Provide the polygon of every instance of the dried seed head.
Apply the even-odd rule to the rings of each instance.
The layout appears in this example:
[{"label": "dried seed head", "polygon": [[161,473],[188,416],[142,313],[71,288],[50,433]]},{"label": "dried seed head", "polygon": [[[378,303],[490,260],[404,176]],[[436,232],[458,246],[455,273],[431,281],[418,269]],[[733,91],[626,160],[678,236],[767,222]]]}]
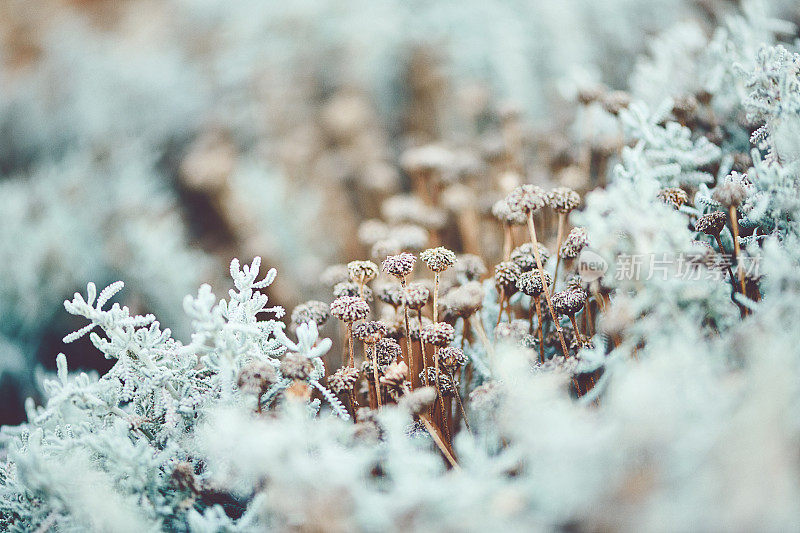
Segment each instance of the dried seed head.
[{"label": "dried seed head", "polygon": [[716,211],[700,216],[695,223],[695,228],[696,230],[711,236],[718,237],[725,226],[727,219],[726,213],[720,211]]},{"label": "dried seed head", "polygon": [[514,344],[518,343],[528,334],[529,326],[528,321],[517,319],[508,323],[504,322],[499,324],[495,327],[494,333],[495,339],[499,342],[506,342]]},{"label": "dried seed head", "polygon": [[528,213],[534,212],[544,207],[547,203],[547,195],[541,187],[530,184],[523,184],[512,190],[506,198],[507,203],[513,212],[522,213],[527,217]]},{"label": "dried seed head", "polygon": [[295,307],[291,315],[292,324],[299,325],[309,322],[314,322],[319,326],[324,325],[330,316],[328,304],[315,300],[310,300]]},{"label": "dried seed head", "polygon": [[630,104],[631,98],[627,92],[621,91],[613,91],[608,93],[607,93],[603,99],[602,104],[604,110],[613,115],[618,115],[622,110],[627,108]]},{"label": "dried seed head", "polygon": [[725,207],[738,207],[747,198],[749,190],[752,186],[748,180],[747,176],[734,171],[719,184],[717,186],[712,194],[712,199],[718,202]]},{"label": "dried seed head", "polygon": [[554,312],[559,315],[564,315],[573,316],[583,308],[586,299],[586,295],[583,291],[565,290],[553,294],[551,298]]},{"label": "dried seed head", "polygon": [[[440,369],[438,373],[438,381],[439,389],[443,396],[455,396],[455,385],[452,378]],[[424,383],[427,377],[427,384],[435,385],[437,382],[437,373],[435,367],[428,367],[418,374]]]},{"label": "dried seed head", "polygon": [[566,290],[577,290],[584,291],[584,285],[582,277],[578,274],[574,274],[567,279],[566,284]]},{"label": "dried seed head", "polygon": [[383,365],[388,365],[397,360],[399,361],[402,357],[402,349],[399,343],[394,339],[385,337],[378,341],[375,347],[375,353],[379,363]]},{"label": "dried seed head", "polygon": [[452,325],[445,322],[437,322],[424,326],[421,332],[421,338],[424,343],[439,347],[443,347],[449,345],[453,340],[455,336],[455,331]]},{"label": "dried seed head", "polygon": [[370,310],[369,304],[361,298],[356,296],[342,296],[337,298],[331,303],[330,308],[331,314],[338,319],[346,323],[351,323],[366,319],[369,314]]},{"label": "dried seed head", "polygon": [[405,382],[408,375],[408,367],[404,361],[398,362],[396,361],[387,366],[383,376],[379,380],[381,384],[391,388],[401,388]]},{"label": "dried seed head", "polygon": [[275,368],[270,364],[260,361],[255,361],[248,364],[241,369],[238,375],[237,382],[238,388],[243,392],[249,394],[261,394],[277,381],[277,374]]},{"label": "dried seed head", "polygon": [[424,228],[439,229],[444,226],[447,220],[447,215],[443,210],[426,204],[415,196],[407,195],[395,195],[383,202],[381,209],[384,218],[392,224],[396,225],[405,224],[409,224],[421,226]]},{"label": "dried seed head", "polygon": [[471,281],[460,287],[455,288],[446,293],[440,301],[440,308],[444,320],[460,318],[467,318],[479,310],[482,306],[484,294],[482,285],[476,281]]},{"label": "dried seed head", "polygon": [[435,388],[428,386],[421,387],[408,394],[403,395],[399,402],[399,406],[409,411],[412,415],[416,415],[425,411],[433,404],[436,399],[437,395]]},{"label": "dried seed head", "polygon": [[456,259],[455,253],[444,247],[437,247],[425,250],[420,254],[420,258],[428,267],[431,270],[438,273],[446,270],[455,263]]},{"label": "dried seed head", "polygon": [[582,105],[588,105],[594,102],[601,100],[605,92],[603,87],[599,85],[592,85],[590,86],[586,86],[579,89],[577,95],[578,102]]},{"label": "dried seed head", "polygon": [[502,390],[496,381],[490,381],[477,387],[469,394],[470,404],[474,409],[492,413],[497,411],[502,397]]},{"label": "dried seed head", "polygon": [[[335,285],[332,291],[334,298],[339,298],[344,296],[359,297],[361,289],[358,284],[351,281],[344,281]],[[373,297],[372,291],[369,287],[365,286],[363,288],[363,296],[366,301],[372,301]]]},{"label": "dried seed head", "polygon": [[[362,362],[360,366],[362,374],[367,377],[370,382],[374,381],[374,375],[372,362],[372,358],[367,358]],[[378,361],[378,371],[379,377],[383,375],[387,371],[388,365]]]},{"label": "dried seed head", "polygon": [[378,321],[367,321],[354,324],[353,329],[353,336],[367,344],[375,344],[386,335],[387,331],[386,325]]},{"label": "dried seed head", "polygon": [[455,157],[452,151],[438,144],[429,144],[407,149],[400,157],[400,166],[407,172],[411,173],[431,171],[437,171],[444,172],[454,165],[454,161]]},{"label": "dried seed head", "polygon": [[437,354],[443,367],[449,372],[452,373],[467,363],[467,358],[463,351],[459,348],[450,346],[440,348]]},{"label": "dried seed head", "polygon": [[337,394],[339,394],[352,391],[359,376],[359,371],[355,368],[346,366],[340,368],[330,376],[327,379],[330,390]]},{"label": "dried seed head", "polygon": [[[410,330],[410,336],[412,340],[416,341],[420,340],[421,330],[432,323],[432,322],[429,318],[423,316],[420,321],[420,317],[410,317],[409,319],[408,326]],[[403,326],[406,324],[403,322]]]},{"label": "dried seed head", "polygon": [[523,272],[518,278],[516,282],[516,288],[528,296],[539,297],[544,291],[544,286],[542,283],[542,278],[544,278],[545,285],[548,286],[552,283],[552,279],[547,271],[542,272],[537,269],[526,272]]},{"label": "dried seed head", "polygon": [[425,306],[428,301],[430,295],[430,291],[424,283],[419,282],[415,283],[410,283],[406,288],[405,295],[406,303],[410,309],[418,310]]},{"label": "dried seed head", "polygon": [[498,219],[502,224],[510,226],[515,225],[524,225],[528,221],[525,212],[518,210],[513,210],[507,199],[505,198],[494,203],[491,210],[494,217]]},{"label": "dried seed head", "polygon": [[427,246],[429,239],[429,235],[427,230],[419,225],[411,224],[404,224],[392,228],[390,235],[390,239],[399,243],[401,249],[414,250],[421,250]]},{"label": "dried seed head", "polygon": [[360,224],[358,230],[358,238],[361,243],[367,246],[372,246],[379,241],[388,238],[389,234],[389,228],[383,221],[376,219],[368,219]]},{"label": "dried seed head", "polygon": [[373,245],[370,251],[370,256],[376,259],[399,253],[402,249],[401,243],[397,239],[391,238],[387,238],[378,241]]},{"label": "dried seed head", "polygon": [[676,210],[688,202],[688,196],[685,191],[677,187],[675,187],[662,189],[658,194],[658,198],[667,204],[673,206]]},{"label": "dried seed head", "polygon": [[559,213],[567,214],[580,205],[580,195],[572,189],[567,187],[557,187],[547,193],[547,204]]},{"label": "dried seed head", "polygon": [[306,380],[314,370],[314,364],[309,358],[297,353],[290,352],[290,353],[285,354],[280,364],[280,370],[282,375],[288,379],[301,380]]},{"label": "dried seed head", "polygon": [[462,254],[457,257],[454,267],[454,270],[456,274],[465,278],[470,281],[479,280],[482,276],[486,274],[487,270],[485,263],[479,256],[472,254]]},{"label": "dried seed head", "polygon": [[519,266],[515,263],[511,261],[505,261],[495,265],[495,284],[506,292],[506,296],[515,292],[516,292],[516,282],[522,272]]},{"label": "dried seed head", "polygon": [[575,227],[570,232],[564,242],[560,250],[560,255],[562,259],[572,259],[578,256],[585,246],[589,245],[588,234],[585,228],[581,227]]},{"label": "dried seed head", "polygon": [[347,266],[350,280],[355,283],[360,284],[364,284],[373,280],[378,274],[378,266],[371,261],[351,261]]},{"label": "dried seed head", "polygon": [[385,272],[402,280],[404,280],[413,270],[417,258],[412,253],[403,252],[403,253],[388,256],[382,263],[382,268]]},{"label": "dried seed head", "polygon": [[324,269],[320,276],[320,280],[321,284],[327,287],[333,287],[337,284],[349,280],[349,273],[346,265],[342,264],[335,264]]},{"label": "dried seed head", "polygon": [[[514,249],[510,256],[510,260],[518,265],[522,272],[528,271],[533,269],[536,267],[536,263],[532,243],[528,242],[521,245]],[[550,254],[546,247],[544,247],[541,243],[537,243],[540,256],[543,264],[549,260]]]},{"label": "dried seed head", "polygon": [[403,304],[404,296],[404,290],[398,283],[387,283],[381,285],[378,289],[378,297],[381,301],[390,305],[396,308]]}]

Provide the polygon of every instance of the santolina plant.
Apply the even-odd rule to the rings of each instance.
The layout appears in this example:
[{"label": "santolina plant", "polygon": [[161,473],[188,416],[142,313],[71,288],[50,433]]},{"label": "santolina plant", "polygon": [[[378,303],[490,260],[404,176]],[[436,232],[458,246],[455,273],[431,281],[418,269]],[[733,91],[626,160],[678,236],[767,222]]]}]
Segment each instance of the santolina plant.
[{"label": "santolina plant", "polygon": [[[726,20],[710,39],[678,26],[656,40],[652,56],[641,60],[625,93],[589,84],[576,93],[575,121],[590,130],[573,149],[533,147],[517,110],[498,110],[492,139],[414,145],[397,158],[411,191],[364,195],[351,262],[326,268],[317,298],[295,306],[289,317],[274,301],[276,269],[263,273],[260,260],[229,263],[233,288],[220,300],[206,284],[182,302],[189,335],[182,341],[150,314],[115,301],[124,295],[122,281],[100,290],[92,283],[63,304],[67,313],[84,324],[63,339],[71,351],[82,340],[114,365],[105,374],[68,372],[68,354],[57,355],[57,373],[42,380],[43,400],[26,403],[27,422],[0,431],[4,455],[0,471],[0,523],[7,531],[191,531],[624,530],[637,531],[790,530],[800,524],[796,409],[800,399],[800,268],[799,185],[800,56],[784,33],[797,31],[752,9]],[[606,272],[583,270],[586,254]],[[425,110],[431,94],[417,94],[415,103]],[[330,138],[348,134],[328,123]]]}]

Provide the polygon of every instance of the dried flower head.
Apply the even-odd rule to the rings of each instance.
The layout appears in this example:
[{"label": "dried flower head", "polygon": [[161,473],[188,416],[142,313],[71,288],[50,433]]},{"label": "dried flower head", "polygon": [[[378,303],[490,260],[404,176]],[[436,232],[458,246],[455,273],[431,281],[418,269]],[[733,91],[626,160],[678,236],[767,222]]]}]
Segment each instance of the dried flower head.
[{"label": "dried flower head", "polygon": [[426,411],[436,400],[437,394],[435,388],[428,386],[421,387],[408,394],[403,395],[401,399],[398,403],[399,406],[405,409],[413,415],[416,415]]},{"label": "dried flower head", "polygon": [[688,202],[688,196],[683,189],[676,187],[662,189],[658,194],[658,198],[667,204],[672,206],[677,209],[679,208]]},{"label": "dried flower head", "polygon": [[386,325],[379,321],[367,321],[356,323],[353,327],[353,336],[367,344],[375,344],[386,335],[387,331]]},{"label": "dried flower head", "polygon": [[329,305],[324,302],[314,300],[310,300],[295,307],[291,315],[292,324],[299,325],[309,322],[314,322],[319,326],[324,325],[330,316]]},{"label": "dried flower head", "polygon": [[716,211],[700,216],[695,223],[695,228],[696,230],[711,236],[718,237],[725,226],[727,219],[727,214],[721,211]]},{"label": "dried flower head", "polygon": [[511,261],[505,261],[495,265],[495,283],[498,287],[503,289],[508,295],[516,291],[516,282],[522,272],[519,266],[515,263]]},{"label": "dried flower head", "polygon": [[516,288],[528,296],[539,297],[544,291],[544,286],[542,283],[542,278],[544,278],[544,282],[546,286],[550,286],[552,283],[552,278],[548,272],[537,269],[521,273],[516,282]]},{"label": "dried flower head", "polygon": [[483,259],[476,255],[472,254],[462,254],[457,257],[454,267],[454,270],[457,275],[462,276],[469,281],[478,280],[487,273],[487,269]]},{"label": "dried flower head", "polygon": [[565,290],[553,294],[551,298],[553,309],[558,315],[564,315],[573,316],[582,309],[586,300],[586,295],[583,291],[569,290]]},{"label": "dried flower head", "polygon": [[448,372],[452,373],[467,363],[467,358],[463,351],[459,348],[450,346],[440,348],[437,354],[441,364]]},{"label": "dried flower head", "polygon": [[338,319],[347,323],[351,323],[366,319],[369,314],[370,310],[369,304],[363,299],[357,296],[342,296],[337,298],[331,303],[330,308],[331,314]]},{"label": "dried flower head", "polygon": [[383,376],[379,380],[381,384],[391,388],[401,388],[405,382],[408,375],[408,367],[404,361],[396,361],[387,366]]},{"label": "dried flower head", "polygon": [[372,301],[373,297],[373,292],[369,287],[365,286],[361,289],[358,284],[351,281],[344,281],[335,285],[332,292],[335,299],[344,296],[348,296],[359,297],[361,293],[363,293],[363,297],[367,302]]},{"label": "dried flower head", "polygon": [[377,219],[368,219],[360,224],[358,230],[358,238],[361,243],[367,246],[372,246],[379,241],[388,238],[389,234],[389,229],[386,223]]},{"label": "dried flower head", "polygon": [[455,336],[455,331],[452,325],[445,322],[437,322],[424,326],[421,332],[421,340],[427,344],[439,347],[443,347],[449,345],[453,340]]},{"label": "dried flower head", "polygon": [[526,320],[516,319],[509,322],[503,322],[497,325],[494,330],[494,336],[497,342],[505,342],[514,344],[519,342],[524,336],[528,334],[529,324]]},{"label": "dried flower head", "polygon": [[382,269],[387,273],[399,279],[404,280],[413,270],[417,258],[412,253],[403,252],[403,253],[388,256],[382,263]]},{"label": "dried flower head", "polygon": [[428,318],[423,316],[424,317],[411,317],[408,323],[408,327],[410,330],[410,338],[415,341],[420,340],[421,330],[433,322]]},{"label": "dried flower head", "polygon": [[355,368],[346,366],[340,368],[326,379],[327,380],[329,387],[334,393],[339,394],[352,391],[359,377],[359,371]]},{"label": "dried flower head", "polygon": [[564,242],[559,252],[562,259],[572,259],[578,256],[585,246],[589,245],[588,234],[585,228],[581,227],[575,227],[570,232]]},{"label": "dried flower head", "polygon": [[421,379],[429,384],[434,385],[438,382],[439,390],[443,396],[455,396],[455,387],[456,385],[451,377],[440,369],[437,375],[436,368],[431,366],[420,372],[419,375]]},{"label": "dried flower head", "polygon": [[534,212],[544,207],[547,203],[547,196],[545,192],[541,187],[531,184],[523,184],[512,190],[506,198],[508,204],[513,212],[524,213],[526,217],[528,213]]},{"label": "dried flower head", "polygon": [[404,300],[404,290],[398,283],[382,283],[377,290],[379,300],[396,308],[402,305]]},{"label": "dried flower head", "polygon": [[419,310],[427,304],[430,296],[430,291],[424,283],[416,282],[418,283],[411,283],[406,287],[405,296],[406,303],[410,309]]},{"label": "dried flower head", "polygon": [[390,234],[390,239],[396,241],[400,246],[400,250],[420,250],[426,247],[429,241],[429,235],[427,230],[419,225],[411,224],[404,224],[393,227]]},{"label": "dried flower head", "polygon": [[559,213],[567,214],[580,205],[580,195],[572,189],[567,187],[557,187],[547,193],[546,199],[549,206]]},{"label": "dried flower head", "polygon": [[579,274],[574,274],[569,277],[566,281],[566,290],[584,290],[584,286],[583,279]]},{"label": "dried flower head", "polygon": [[275,368],[270,364],[260,361],[255,361],[248,364],[241,369],[237,378],[237,386],[242,392],[250,394],[261,394],[277,381],[277,374]]},{"label": "dried flower head", "polygon": [[329,265],[324,269],[320,276],[320,283],[326,287],[333,287],[337,284],[349,280],[349,273],[346,265],[342,264]]},{"label": "dried flower head", "polygon": [[375,346],[375,353],[378,360],[379,364],[390,365],[393,361],[402,359],[402,349],[399,343],[394,338],[383,337],[385,338],[380,339]]},{"label": "dried flower head", "polygon": [[371,261],[362,261],[358,260],[349,262],[347,265],[350,280],[355,283],[362,284],[372,281],[378,274],[378,266]]},{"label": "dried flower head", "polygon": [[524,225],[527,221],[527,216],[523,211],[511,209],[512,207],[509,203],[507,197],[494,203],[491,210],[493,216],[503,224],[508,226],[515,225]]},{"label": "dried flower head", "polygon": [[618,115],[622,110],[627,108],[630,104],[631,98],[627,92],[623,91],[613,91],[606,94],[603,99],[602,104],[604,110],[613,115]]},{"label": "dried flower head", "polygon": [[718,202],[725,207],[738,207],[747,198],[751,185],[746,175],[734,171],[719,184],[717,186],[712,194],[712,199]]},{"label": "dried flower head", "polygon": [[420,254],[420,258],[427,266],[431,270],[438,273],[446,270],[455,263],[456,259],[455,253],[444,247],[437,247],[425,250]]},{"label": "dried flower head", "polygon": [[290,352],[285,354],[280,364],[280,371],[283,376],[290,379],[299,380],[306,380],[314,370],[314,364],[309,358],[297,353]]},{"label": "dried flower head", "polygon": [[401,243],[396,238],[385,238],[387,239],[382,239],[374,243],[370,251],[370,256],[376,259],[399,253],[402,249]]},{"label": "dried flower head", "polygon": [[[532,243],[528,242],[515,248],[511,253],[510,260],[518,265],[522,272],[528,271],[534,269],[536,265],[535,257]],[[540,256],[543,264],[549,260],[550,252],[541,243],[537,243]]]},{"label": "dried flower head", "polygon": [[471,281],[446,293],[440,301],[440,309],[442,316],[445,320],[460,318],[467,318],[479,310],[482,306],[484,294],[482,285],[476,281]]}]

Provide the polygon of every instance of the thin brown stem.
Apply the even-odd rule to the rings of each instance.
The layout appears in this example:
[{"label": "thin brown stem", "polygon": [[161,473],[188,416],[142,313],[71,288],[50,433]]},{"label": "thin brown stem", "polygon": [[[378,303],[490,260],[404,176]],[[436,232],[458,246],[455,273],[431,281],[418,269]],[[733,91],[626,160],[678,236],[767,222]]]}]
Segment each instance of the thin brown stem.
[{"label": "thin brown stem", "polygon": [[[413,353],[411,335],[409,324],[409,315],[407,303],[408,298],[405,278],[401,278],[401,286],[403,290],[403,302],[402,304],[404,312],[404,317],[406,333],[407,347],[407,356],[412,391],[414,388],[414,376]],[[420,328],[421,326],[421,320],[420,322]]]},{"label": "thin brown stem", "polygon": [[473,327],[476,331],[489,357],[490,361],[493,361],[494,357],[494,351],[478,314],[478,312],[470,316],[470,321]]},{"label": "thin brown stem", "polygon": [[379,410],[382,406],[382,397],[380,385],[378,368],[377,357],[377,351],[376,346],[373,342],[370,346],[371,346],[372,363],[373,369],[373,377],[374,377],[377,403]]},{"label": "thin brown stem", "polygon": [[453,387],[457,403],[463,419],[467,430],[471,432],[471,427],[470,425],[457,387],[456,387],[453,373],[448,370],[448,376],[450,377]]},{"label": "thin brown stem", "polygon": [[349,354],[348,365],[349,367],[354,368],[354,359],[353,342],[352,327],[352,323],[348,322],[347,325],[348,349]]},{"label": "thin brown stem", "polygon": [[741,252],[739,242],[739,231],[736,207],[732,205],[729,207],[729,211],[733,233],[733,241],[737,264],[737,269],[742,295],[746,294],[744,270],[742,269],[741,262]]},{"label": "thin brown stem", "polygon": [[504,223],[504,244],[503,253],[504,261],[509,261],[513,246],[512,233],[512,229],[510,225]]},{"label": "thin brown stem", "polygon": [[[433,322],[436,323],[438,315],[438,303],[439,281],[439,272],[434,272],[434,283],[433,306]],[[420,314],[420,320],[421,318],[421,312]]]},{"label": "thin brown stem", "polygon": [[554,291],[557,280],[559,267],[561,260],[560,249],[563,243],[564,233],[566,222],[566,213],[558,213],[558,230],[557,237],[556,256],[557,256],[554,274],[552,280],[551,291]]},{"label": "thin brown stem", "polygon": [[537,318],[537,324],[539,343],[539,352],[540,362],[544,364],[544,341],[543,332],[542,317],[540,299],[537,295],[534,299],[535,306]]},{"label": "thin brown stem", "polygon": [[[460,469],[460,468],[455,458],[433,424],[431,422],[427,415],[420,413],[419,417],[429,434],[431,435],[432,439],[443,455],[454,469]],[[403,390],[405,394],[409,394],[409,390],[407,386],[403,385]]]},{"label": "thin brown stem", "polygon": [[582,339],[582,334],[574,315],[568,315],[573,326],[574,332],[575,330],[576,339],[577,339],[579,343]]},{"label": "thin brown stem", "polygon": [[[737,290],[736,279],[732,271],[730,264],[726,264],[726,265],[733,289],[735,293]],[[725,251],[720,238],[719,235],[716,235],[715,238],[721,254],[723,256],[725,255]]]},{"label": "thin brown stem", "polygon": [[557,318],[553,309],[549,288],[545,282],[543,275],[544,270],[539,251],[535,227],[533,219],[533,212],[528,212],[528,226],[530,234],[536,262],[539,270],[541,282],[551,317],[553,320],[556,331],[560,341],[565,358],[569,356],[562,330]]},{"label": "thin brown stem", "polygon": [[502,315],[506,300],[505,295],[505,289],[501,287],[500,293],[500,297],[498,315],[497,319],[496,328],[500,323],[502,319]]}]

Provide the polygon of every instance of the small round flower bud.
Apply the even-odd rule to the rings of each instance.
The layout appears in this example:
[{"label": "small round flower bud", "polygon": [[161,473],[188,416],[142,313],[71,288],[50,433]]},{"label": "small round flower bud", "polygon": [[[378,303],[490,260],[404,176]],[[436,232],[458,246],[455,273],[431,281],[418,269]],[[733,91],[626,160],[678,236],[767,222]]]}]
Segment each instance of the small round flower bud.
[{"label": "small round flower bud", "polygon": [[324,269],[320,276],[320,280],[321,284],[327,287],[332,287],[341,282],[348,281],[349,277],[347,266],[342,264],[335,264]]},{"label": "small round flower bud", "polygon": [[392,338],[382,338],[377,343],[375,347],[376,352],[376,356],[379,362],[379,364],[388,365],[397,360],[399,361],[402,357],[402,348],[396,340]]},{"label": "small round flower bud", "polygon": [[438,273],[446,270],[455,263],[456,259],[455,253],[444,247],[437,247],[425,250],[420,254],[420,258],[427,266],[431,270]]},{"label": "small round flower bud", "polygon": [[725,207],[738,207],[748,197],[748,189],[752,187],[746,176],[737,172],[733,172],[728,176],[717,186],[712,194],[712,199],[718,202]]},{"label": "small round flower bud", "polygon": [[718,237],[725,226],[727,219],[726,213],[719,211],[713,212],[700,216],[695,223],[695,228],[696,230],[711,236]]},{"label": "small round flower bud", "polygon": [[572,189],[567,187],[557,187],[547,193],[547,201],[549,206],[559,213],[566,214],[575,209],[580,203],[580,195]]},{"label": "small round flower bud", "polygon": [[522,210],[513,210],[507,199],[505,198],[494,203],[492,207],[492,215],[496,218],[503,224],[508,226],[515,225],[524,225],[527,221],[527,216]]},{"label": "small round flower bud", "polygon": [[310,300],[295,307],[291,316],[292,324],[299,325],[309,322],[315,322],[319,326],[324,325],[330,316],[328,304],[315,300]]},{"label": "small round flower bud", "polygon": [[404,252],[399,254],[389,256],[382,262],[382,268],[385,272],[402,280],[404,280],[413,270],[417,258],[411,253]]},{"label": "small round flower bud", "polygon": [[364,286],[362,291],[358,284],[351,281],[344,281],[335,285],[333,289],[333,294],[334,298],[345,296],[359,297],[361,291],[363,293],[364,299],[370,302],[373,298],[372,290],[368,287]]},{"label": "small round flower bud", "polygon": [[355,283],[359,284],[363,284],[373,280],[378,274],[378,266],[371,261],[351,261],[347,266],[350,280]]},{"label": "small round flower bud", "polygon": [[487,270],[485,263],[479,256],[472,254],[463,254],[458,256],[454,266],[454,270],[456,274],[462,276],[470,281],[479,280],[482,276],[486,274]]},{"label": "small round flower bud", "polygon": [[342,296],[331,302],[330,309],[332,315],[343,322],[350,323],[366,319],[369,314],[370,310],[368,303],[360,297],[354,296]]},{"label": "small round flower bud", "polygon": [[[429,318],[422,316],[421,321],[419,317],[410,317],[408,324],[410,331],[410,336],[413,341],[418,341],[420,338],[421,330],[432,323],[432,322]],[[403,321],[403,326],[405,325]]]},{"label": "small round flower bud", "polygon": [[583,249],[588,245],[588,235],[586,229],[582,227],[575,227],[570,232],[564,242],[560,250],[560,255],[562,259],[572,259],[578,256]]},{"label": "small round flower bud", "polygon": [[521,273],[521,269],[516,263],[509,261],[504,261],[495,266],[495,284],[509,294],[516,292],[516,282]]},{"label": "small round flower bud", "polygon": [[353,390],[359,376],[359,371],[355,368],[346,366],[340,368],[330,376],[327,379],[330,390],[336,394],[340,394],[345,392],[349,392]]},{"label": "small round flower bud", "polygon": [[433,404],[436,399],[437,395],[435,388],[429,386],[425,387],[421,387],[408,394],[404,395],[398,403],[402,407],[409,411],[411,414],[416,415],[425,411]]},{"label": "small round flower bud", "polygon": [[448,292],[440,301],[440,305],[443,318],[467,318],[473,314],[481,308],[484,296],[483,287],[478,281],[472,281],[467,283]]},{"label": "small round flower bud", "polygon": [[553,294],[551,298],[553,309],[558,315],[564,315],[573,316],[583,308],[586,298],[584,291],[566,290]]},{"label": "small round flower bud", "polygon": [[405,382],[408,372],[408,367],[404,361],[390,363],[386,369],[383,376],[379,380],[381,384],[391,388],[401,388]]},{"label": "small round flower bud", "polygon": [[421,332],[421,338],[424,343],[439,347],[443,347],[449,345],[453,340],[455,336],[455,331],[452,325],[445,322],[438,322],[424,326]]},{"label": "small round flower bud", "polygon": [[237,385],[242,392],[250,394],[261,394],[277,381],[277,374],[275,368],[270,364],[260,361],[254,361],[243,367],[238,374]]},{"label": "small round flower bud", "polygon": [[314,364],[310,359],[300,354],[290,352],[286,354],[280,364],[280,370],[282,375],[287,378],[297,380],[306,380],[314,370]]},{"label": "small round flower bud", "polygon": [[353,326],[353,336],[367,344],[375,344],[386,335],[387,331],[386,325],[378,321],[368,321],[364,322],[359,322]]},{"label": "small round flower bud", "polygon": [[544,291],[544,286],[542,283],[542,276],[546,286],[550,286],[552,283],[552,279],[547,271],[532,270],[527,272],[523,272],[516,281],[516,288],[528,296],[539,297]]},{"label": "small round flower bud", "polygon": [[428,367],[419,373],[420,378],[425,382],[427,379],[427,383],[434,387],[438,380],[438,384],[439,390],[443,396],[451,396],[455,395],[455,385],[449,375],[448,375],[440,370],[437,377],[436,367]]},{"label": "small round flower bud", "polygon": [[449,346],[440,348],[437,355],[443,367],[449,372],[453,372],[467,363],[467,358],[460,348]]},{"label": "small round flower bud", "polygon": [[418,310],[425,306],[429,299],[430,293],[429,289],[422,283],[411,283],[406,288],[405,295],[406,303],[410,309]]},{"label": "small round flower bud", "polygon": [[[514,249],[510,256],[510,260],[518,265],[522,272],[528,271],[534,269],[536,265],[535,257],[532,243],[528,242],[521,245]],[[543,264],[547,262],[550,256],[549,252],[541,243],[537,243],[540,256]]]},{"label": "small round flower bud", "polygon": [[538,186],[530,184],[523,184],[514,189],[505,199],[513,212],[522,212],[527,216],[528,213],[534,212],[545,206],[547,202],[544,190]]},{"label": "small round flower bud", "polygon": [[658,198],[667,204],[672,206],[676,209],[678,209],[688,201],[688,195],[681,188],[675,187],[662,189],[658,194]]}]

